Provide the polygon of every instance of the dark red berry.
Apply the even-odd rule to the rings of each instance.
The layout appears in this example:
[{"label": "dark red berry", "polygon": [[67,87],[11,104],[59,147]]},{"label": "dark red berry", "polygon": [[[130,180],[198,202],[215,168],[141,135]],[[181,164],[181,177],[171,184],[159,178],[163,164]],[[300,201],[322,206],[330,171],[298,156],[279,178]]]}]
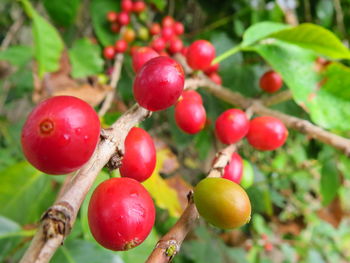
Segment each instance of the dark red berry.
[{"label": "dark red berry", "polygon": [[165,16],[162,20],[162,27],[172,27],[174,25],[175,21],[173,17],[169,16]]},{"label": "dark red berry", "polygon": [[182,35],[184,32],[184,27],[182,23],[180,22],[175,22],[173,26],[174,31],[176,35]]},{"label": "dark red berry", "polygon": [[215,48],[209,41],[203,40],[197,40],[190,45],[187,52],[186,59],[187,57],[187,62],[192,69],[197,70],[205,70],[210,67],[212,61],[215,57]]},{"label": "dark red berry", "polygon": [[154,224],[155,218],[155,209],[153,201],[146,189],[136,180],[129,178],[111,178],[100,184],[94,191],[89,202],[88,213],[88,221],[91,232],[98,243],[104,247],[116,251],[121,251],[130,249],[139,245],[144,241],[149,234]]},{"label": "dark red berry", "polygon": [[280,75],[274,71],[267,71],[260,79],[260,88],[265,91],[269,93],[273,93],[277,91],[282,87],[283,83],[283,81]]},{"label": "dark red berry", "polygon": [[172,27],[163,27],[161,31],[161,35],[164,40],[168,41],[174,37],[174,31]]},{"label": "dark red berry", "polygon": [[151,137],[147,132],[140,128],[135,127],[130,130],[125,140],[125,152],[120,169],[120,173],[122,177],[127,177],[132,178],[140,182],[142,182],[149,178],[152,174],[154,170],[156,163],[156,150],[153,141]]},{"label": "dark red berry", "polygon": [[255,148],[259,150],[266,151],[274,150],[282,146],[285,142],[288,136],[288,131],[283,123],[279,119],[269,116],[261,116],[254,119],[250,121],[249,133],[248,131],[247,138],[248,142]]},{"label": "dark red berry", "polygon": [[120,32],[120,28],[121,28],[119,23],[115,22],[117,23],[112,23],[110,26],[111,31],[115,33],[119,33]]},{"label": "dark red berry", "polygon": [[241,157],[238,153],[237,154],[236,152],[232,154],[231,159],[224,169],[224,174],[222,177],[226,179],[230,180],[238,184],[240,184],[242,178],[243,170],[243,161]]},{"label": "dark red berry", "polygon": [[197,133],[203,129],[205,125],[206,121],[206,113],[205,109],[202,104],[190,99],[182,99],[176,104],[175,109],[175,120],[179,128],[185,132],[191,134]]},{"label": "dark red berry", "polygon": [[113,46],[108,46],[104,48],[103,53],[104,57],[109,60],[114,58],[115,54],[115,50]]},{"label": "dark red berry", "polygon": [[133,9],[133,2],[130,0],[122,0],[121,3],[121,9],[126,12],[131,12]]},{"label": "dark red berry", "polygon": [[156,35],[160,34],[161,30],[161,28],[159,24],[158,23],[154,23],[150,26],[149,31],[151,35]]},{"label": "dark red berry", "polygon": [[136,101],[143,107],[151,111],[157,111],[165,109],[175,104],[182,92],[184,87],[184,72],[182,67],[178,62],[168,57],[160,56],[150,60],[144,64],[137,74],[133,86],[133,91]]},{"label": "dark red berry", "polygon": [[141,47],[134,51],[134,52],[132,56],[132,65],[135,72],[138,72],[139,70],[145,63],[151,59],[159,56],[159,54],[151,48],[147,47]]},{"label": "dark red berry", "polygon": [[221,114],[217,119],[215,124],[216,134],[218,138],[222,143],[227,144],[232,144],[237,142],[243,138],[248,133],[249,127],[249,121],[245,113],[238,109],[229,109]]},{"label": "dark red berry", "polygon": [[106,16],[107,20],[108,21],[112,23],[117,21],[118,17],[118,16],[117,12],[111,11],[109,11]]},{"label": "dark red berry", "polygon": [[208,68],[205,70],[205,74],[207,75],[211,75],[210,74],[218,71],[219,67],[219,63],[214,63],[216,64],[213,64]]},{"label": "dark red berry", "polygon": [[175,38],[171,40],[170,39],[169,47],[168,49],[171,54],[173,54],[177,53],[181,51],[183,47],[183,43],[181,39]]},{"label": "dark red berry", "polygon": [[126,50],[128,46],[127,42],[123,39],[119,39],[121,40],[117,40],[115,43],[115,47],[114,45],[115,51],[117,53],[124,53]]},{"label": "dark red berry", "polygon": [[163,38],[159,37],[160,38],[156,38],[151,42],[151,46],[155,51],[159,52],[163,50],[164,50],[166,43],[166,42]]},{"label": "dark red berry", "polygon": [[75,97],[69,96],[57,96],[48,99],[38,104],[30,114],[22,129],[22,135],[21,139],[23,152],[28,161],[39,170],[45,173],[52,174],[66,174],[77,170],[89,160],[93,153],[99,140],[100,130],[100,122],[96,113],[92,107],[84,101]]},{"label": "dark red berry", "polygon": [[193,90],[186,90],[182,92],[180,99],[192,100],[198,103],[203,104],[202,98],[200,94],[197,92]]},{"label": "dark red berry", "polygon": [[222,80],[219,74],[215,72],[212,73],[208,75],[211,80],[218,85],[221,85],[222,84]]},{"label": "dark red berry", "polygon": [[133,12],[138,13],[140,13],[144,11],[146,7],[145,3],[142,1],[135,1],[133,5]]},{"label": "dark red berry", "polygon": [[130,23],[130,17],[128,13],[124,11],[120,13],[119,13],[118,17],[118,21],[120,25],[126,25]]}]

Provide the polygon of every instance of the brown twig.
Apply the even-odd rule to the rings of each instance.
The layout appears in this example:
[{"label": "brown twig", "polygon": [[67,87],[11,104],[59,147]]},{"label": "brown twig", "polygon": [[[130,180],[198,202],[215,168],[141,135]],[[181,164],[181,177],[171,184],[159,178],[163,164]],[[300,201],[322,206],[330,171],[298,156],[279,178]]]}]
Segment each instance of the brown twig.
[{"label": "brown twig", "polygon": [[[155,248],[145,263],[165,263],[170,262],[179,250],[183,241],[189,232],[195,225],[199,217],[199,215],[194,203],[191,191],[188,196],[189,202],[186,208],[179,219],[174,226],[170,229],[168,233],[163,236],[158,242]],[[236,149],[236,145],[229,145],[217,154],[217,158],[210,171],[209,172],[207,177],[218,177],[222,176],[225,167],[229,161],[232,155]]]},{"label": "brown twig", "polygon": [[18,14],[18,18],[16,18],[16,20],[9,29],[8,32],[2,42],[0,48],[0,50],[4,50],[9,46],[16,35],[16,34],[21,27],[24,21],[24,16],[20,14]]},{"label": "brown twig", "polygon": [[287,90],[280,92],[274,95],[263,98],[262,101],[265,106],[270,106],[284,102],[289,100],[293,98],[292,94],[290,90]]},{"label": "brown twig", "polygon": [[38,230],[29,247],[20,262],[23,263],[44,263],[48,262],[58,248],[62,243],[71,230],[80,207],[95,179],[101,170],[111,159],[117,155],[121,158],[124,150],[124,141],[127,134],[131,128],[149,116],[150,112],[145,109],[138,106],[134,105],[115,122],[109,130],[104,130],[101,134],[101,140],[91,159],[70,179],[65,184],[65,186],[60,195],[53,205],[43,215]]}]

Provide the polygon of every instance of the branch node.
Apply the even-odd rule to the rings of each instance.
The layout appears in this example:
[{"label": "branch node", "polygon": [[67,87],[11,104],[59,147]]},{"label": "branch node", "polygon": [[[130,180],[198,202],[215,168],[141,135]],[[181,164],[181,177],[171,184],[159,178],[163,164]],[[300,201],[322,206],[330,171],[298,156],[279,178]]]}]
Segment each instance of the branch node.
[{"label": "branch node", "polygon": [[117,147],[116,150],[115,154],[114,152],[110,159],[106,165],[107,168],[111,171],[117,169],[121,166],[123,157],[124,155],[123,151]]},{"label": "branch node", "polygon": [[169,263],[173,258],[176,254],[177,254],[179,250],[179,246],[177,241],[175,239],[171,239],[169,240],[161,240],[157,243],[156,248],[160,248],[160,249],[164,250],[164,254],[169,258]]},{"label": "branch node", "polygon": [[187,195],[188,204],[189,203],[193,203],[194,201],[194,194],[193,190],[190,190]]},{"label": "branch node", "polygon": [[103,140],[107,140],[108,138],[109,137],[108,132],[112,130],[112,128],[107,128],[105,129],[101,129],[100,132],[100,139]]}]

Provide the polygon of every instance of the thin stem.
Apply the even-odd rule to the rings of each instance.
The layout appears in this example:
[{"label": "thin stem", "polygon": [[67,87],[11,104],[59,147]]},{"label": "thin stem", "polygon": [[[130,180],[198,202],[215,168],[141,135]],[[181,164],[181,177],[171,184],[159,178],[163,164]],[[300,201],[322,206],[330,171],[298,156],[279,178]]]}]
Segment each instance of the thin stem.
[{"label": "thin stem", "polygon": [[217,57],[213,60],[212,64],[215,64],[220,62],[224,60],[233,55],[242,50],[242,48],[239,44],[238,46],[236,46],[228,50],[219,56]]}]

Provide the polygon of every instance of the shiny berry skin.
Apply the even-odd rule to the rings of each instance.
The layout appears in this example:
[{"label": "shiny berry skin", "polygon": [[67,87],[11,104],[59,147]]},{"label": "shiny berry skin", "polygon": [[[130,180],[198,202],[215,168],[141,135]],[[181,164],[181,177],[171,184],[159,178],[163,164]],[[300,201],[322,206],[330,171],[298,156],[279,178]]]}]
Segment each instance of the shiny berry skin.
[{"label": "shiny berry skin", "polygon": [[115,33],[119,33],[120,32],[120,28],[121,28],[119,23],[115,22],[117,23],[112,23],[110,26],[111,31]]},{"label": "shiny berry skin", "polygon": [[175,120],[178,127],[183,131],[189,134],[196,134],[204,128],[206,121],[206,112],[204,107],[202,104],[190,99],[186,100],[187,99],[182,99],[176,104],[175,109]]},{"label": "shiny berry skin", "polygon": [[108,46],[104,48],[103,53],[104,57],[109,60],[114,58],[115,54],[115,50],[113,46]]},{"label": "shiny berry skin", "polygon": [[149,31],[151,35],[156,35],[160,34],[161,30],[161,28],[159,24],[158,23],[154,23],[150,26]]},{"label": "shiny berry skin", "polygon": [[230,229],[239,227],[249,222],[251,214],[251,206],[249,198],[245,191],[237,184],[229,180],[221,178],[205,178],[197,184],[197,185],[194,189],[194,201],[200,215],[207,221],[213,225],[223,229]]},{"label": "shiny berry skin", "polygon": [[131,178],[111,178],[101,183],[94,191],[91,197],[88,208],[88,221],[91,232],[96,241],[105,248],[116,251],[122,251],[130,249],[139,245],[144,241],[149,234],[154,224],[155,218],[155,209],[153,201],[146,189],[137,181]]},{"label": "shiny berry skin", "polygon": [[175,22],[173,26],[174,31],[176,35],[182,35],[184,32],[184,27],[182,23],[180,22]]},{"label": "shiny berry skin", "polygon": [[23,127],[21,141],[24,154],[28,161],[39,170],[45,173],[57,175],[60,174],[66,174],[77,170],[89,160],[93,153],[99,140],[100,130],[100,122],[96,113],[92,107],[84,101],[75,97],[69,96],[57,96],[48,99],[38,104],[30,114]]},{"label": "shiny berry skin", "polygon": [[120,25],[126,25],[130,23],[130,17],[128,13],[124,11],[122,12],[120,12],[118,16],[118,21]]},{"label": "shiny berry skin", "polygon": [[243,138],[248,133],[249,127],[249,121],[245,113],[238,109],[229,109],[221,114],[217,119],[215,126],[216,134],[218,138],[222,143],[227,144],[232,144],[237,142]]},{"label": "shiny berry skin", "polygon": [[229,162],[226,166],[224,170],[224,173],[222,177],[223,178],[230,180],[238,184],[240,184],[242,178],[243,166],[243,161],[241,157],[237,152],[233,153]]},{"label": "shiny berry skin", "polygon": [[180,99],[183,100],[192,100],[198,103],[203,104],[202,98],[200,94],[197,92],[193,90],[186,90],[182,92]]},{"label": "shiny berry skin", "polygon": [[117,40],[115,43],[115,47],[114,45],[115,51],[117,53],[124,53],[126,50],[128,46],[127,42],[123,39],[119,39],[121,40]]},{"label": "shiny berry skin", "polygon": [[208,75],[208,76],[212,81],[218,85],[221,85],[222,83],[222,79],[218,73],[216,72],[214,72]]},{"label": "shiny berry skin", "polygon": [[282,146],[285,142],[288,136],[288,131],[283,123],[279,119],[269,116],[260,116],[262,117],[257,117],[250,121],[249,131],[247,135],[247,139],[250,144],[255,148],[259,150],[265,151],[269,151],[274,150]]},{"label": "shiny berry skin", "polygon": [[186,57],[188,51],[188,47],[184,46],[181,51],[181,54]]},{"label": "shiny berry skin", "polygon": [[211,62],[215,57],[215,48],[209,41],[203,40],[198,40],[194,42],[189,46],[186,57],[187,61],[187,62],[192,69],[197,70],[205,70],[211,66]]},{"label": "shiny berry skin", "polygon": [[171,40],[170,39],[169,47],[168,49],[171,54],[175,54],[176,53],[181,52],[181,51],[183,47],[183,43],[181,39],[175,38]]},{"label": "shiny berry skin", "polygon": [[133,12],[138,13],[140,13],[144,11],[146,7],[145,3],[142,1],[135,1],[133,4]]},{"label": "shiny berry skin", "polygon": [[121,3],[121,9],[126,12],[131,12],[133,9],[133,2],[130,0],[122,0]]},{"label": "shiny berry skin", "polygon": [[214,63],[216,64],[213,64],[208,68],[205,70],[205,74],[207,75],[211,75],[210,74],[218,71],[219,67],[219,63]]},{"label": "shiny berry skin", "polygon": [[136,36],[135,31],[133,29],[129,28],[127,28],[124,33],[123,35],[123,39],[128,43],[129,43],[133,42]]},{"label": "shiny berry skin", "polygon": [[161,35],[164,40],[167,41],[168,41],[174,37],[174,31],[172,27],[163,27],[161,31]]},{"label": "shiny berry skin", "polygon": [[184,87],[184,72],[182,67],[178,62],[168,57],[160,56],[147,61],[138,72],[134,80],[133,89],[134,96],[139,105],[151,111],[157,111],[165,109],[175,104],[182,92]]},{"label": "shiny berry skin", "polygon": [[279,90],[283,85],[283,81],[280,75],[276,72],[271,70],[262,75],[262,76],[259,83],[261,89],[269,93],[273,93]]},{"label": "shiny berry skin", "polygon": [[135,127],[130,130],[125,140],[125,152],[120,169],[120,173],[122,177],[127,177],[132,178],[140,182],[142,182],[149,178],[152,174],[154,170],[156,163],[156,150],[152,139],[150,135],[144,130],[140,128]]},{"label": "shiny berry skin", "polygon": [[175,21],[173,17],[169,16],[165,16],[162,20],[162,27],[172,27],[174,25]]},{"label": "shiny berry skin", "polygon": [[159,52],[163,50],[164,50],[165,46],[166,46],[166,42],[163,38],[159,37],[160,38],[156,38],[151,42],[151,46],[155,51]]},{"label": "shiny berry skin", "polygon": [[145,63],[151,59],[159,56],[159,54],[151,48],[147,47],[141,47],[134,51],[132,57],[132,65],[135,72],[138,72],[139,70]]},{"label": "shiny berry skin", "polygon": [[106,16],[107,21],[111,22],[112,23],[117,21],[118,17],[118,16],[117,12],[111,11],[109,11]]},{"label": "shiny berry skin", "polygon": [[243,160],[243,169],[242,178],[240,184],[243,188],[247,189],[248,188],[252,185],[253,185],[254,181],[254,170],[251,164],[251,163],[246,160]]}]

